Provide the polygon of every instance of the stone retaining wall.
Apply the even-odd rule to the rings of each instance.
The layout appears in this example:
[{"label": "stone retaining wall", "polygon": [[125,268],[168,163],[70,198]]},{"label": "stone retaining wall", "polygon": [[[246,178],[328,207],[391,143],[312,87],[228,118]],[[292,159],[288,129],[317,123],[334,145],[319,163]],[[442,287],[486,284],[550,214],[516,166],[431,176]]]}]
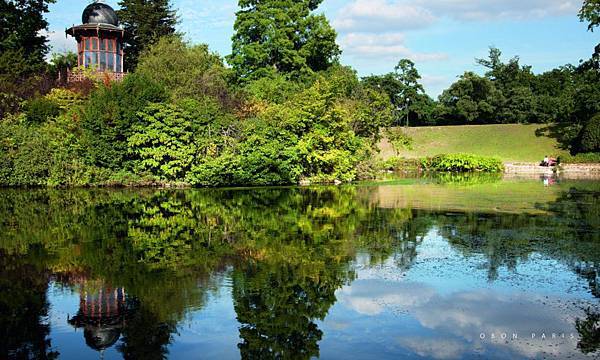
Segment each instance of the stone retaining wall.
[{"label": "stone retaining wall", "polygon": [[505,174],[524,174],[545,175],[553,175],[555,168],[553,167],[549,167],[539,166],[539,164],[531,163],[508,163],[504,164],[505,168]]},{"label": "stone retaining wall", "polygon": [[592,175],[596,176],[600,175],[600,164],[565,164],[555,167],[551,167],[539,166],[539,164],[531,163],[505,163],[505,174],[521,174],[544,175],[551,175],[555,173],[562,174]]}]

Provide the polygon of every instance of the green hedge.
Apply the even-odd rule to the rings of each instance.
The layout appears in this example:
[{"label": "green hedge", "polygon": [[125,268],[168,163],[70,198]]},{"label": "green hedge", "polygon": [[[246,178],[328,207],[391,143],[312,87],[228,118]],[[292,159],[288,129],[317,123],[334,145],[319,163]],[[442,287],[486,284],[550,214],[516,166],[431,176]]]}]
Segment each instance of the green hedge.
[{"label": "green hedge", "polygon": [[581,153],[576,155],[570,155],[560,156],[558,160],[562,164],[575,164],[596,163],[600,163],[600,153]]},{"label": "green hedge", "polygon": [[468,154],[443,154],[432,157],[423,159],[420,164],[425,170],[434,171],[459,172],[501,172],[504,168],[502,161],[496,157],[487,157]]}]

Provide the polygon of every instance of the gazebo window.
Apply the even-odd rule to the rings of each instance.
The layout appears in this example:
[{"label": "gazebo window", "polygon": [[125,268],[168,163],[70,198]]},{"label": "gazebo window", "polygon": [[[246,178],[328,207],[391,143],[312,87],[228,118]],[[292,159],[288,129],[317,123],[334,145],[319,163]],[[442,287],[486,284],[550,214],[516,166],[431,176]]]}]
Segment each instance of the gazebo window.
[{"label": "gazebo window", "polygon": [[80,60],[79,64],[86,67],[90,67],[97,66],[98,70],[105,71],[122,72],[122,68],[121,64],[122,58],[122,49],[117,39],[113,38],[85,37],[81,40],[79,47]]}]

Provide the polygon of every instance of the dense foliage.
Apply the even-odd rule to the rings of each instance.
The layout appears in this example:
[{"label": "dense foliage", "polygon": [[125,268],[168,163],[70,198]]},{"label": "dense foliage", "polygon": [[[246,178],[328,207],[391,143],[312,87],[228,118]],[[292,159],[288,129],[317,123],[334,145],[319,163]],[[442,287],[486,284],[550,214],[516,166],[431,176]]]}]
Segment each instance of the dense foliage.
[{"label": "dense foliage", "polygon": [[254,80],[272,76],[278,73],[286,74],[295,78],[309,74],[315,71],[325,70],[335,61],[341,52],[336,42],[337,34],[323,15],[312,14],[323,0],[239,0],[240,9],[237,13],[234,27],[235,33],[232,39],[232,53],[227,59],[235,71],[239,81]]},{"label": "dense foliage", "polygon": [[11,51],[22,51],[24,57],[29,64],[36,65],[43,65],[44,58],[48,51],[47,40],[43,32],[47,30],[48,24],[43,15],[48,12],[48,5],[55,2],[55,0],[3,0],[0,4],[0,40],[0,53],[5,53]]},{"label": "dense foliage", "polygon": [[136,67],[140,54],[151,45],[157,42],[161,37],[171,35],[175,33],[175,26],[178,21],[176,13],[171,7],[170,0],[155,0],[151,1],[141,0],[120,0],[119,5],[120,9],[116,12],[125,31],[124,44],[125,59],[124,61],[126,70],[132,70]]},{"label": "dense foliage", "polygon": [[578,164],[593,163],[600,163],[600,153],[596,152],[597,153],[579,153],[575,155],[570,155],[562,156],[558,159],[560,163]]},{"label": "dense foliage", "polygon": [[81,140],[86,149],[86,160],[91,164],[114,170],[124,169],[127,161],[127,139],[132,133],[133,126],[139,122],[138,112],[144,109],[149,103],[166,101],[166,95],[163,87],[140,75],[132,74],[122,82],[113,84],[109,87],[102,86],[91,95],[89,100],[81,111],[81,129],[82,133]]},{"label": "dense foliage", "polygon": [[19,111],[22,102],[38,94],[42,94],[49,90],[51,82],[47,73],[44,58],[49,50],[45,34],[48,24],[43,15],[48,11],[48,5],[55,0],[2,0],[0,6],[0,120],[7,114]]},{"label": "dense foliage", "polygon": [[421,77],[413,62],[407,59],[401,59],[397,65],[394,72],[379,76],[369,76],[362,79],[366,86],[383,91],[387,94],[394,109],[394,124],[408,126],[411,124],[425,124],[430,121],[431,113],[434,104],[432,99],[426,94],[423,85],[419,82]]},{"label": "dense foliage", "polygon": [[172,180],[182,179],[185,175],[198,153],[196,144],[194,140],[194,119],[192,115],[174,105],[152,104],[137,114],[141,120],[133,126],[131,135],[128,139],[129,152],[133,155],[135,171],[143,173],[148,172],[163,179]]},{"label": "dense foliage", "polygon": [[492,157],[486,157],[467,154],[445,154],[422,160],[421,164],[424,169],[435,171],[460,172],[500,172],[503,170],[504,166],[500,159]]},{"label": "dense foliage", "polygon": [[583,129],[581,133],[581,150],[585,152],[600,152],[600,112],[590,120]]}]

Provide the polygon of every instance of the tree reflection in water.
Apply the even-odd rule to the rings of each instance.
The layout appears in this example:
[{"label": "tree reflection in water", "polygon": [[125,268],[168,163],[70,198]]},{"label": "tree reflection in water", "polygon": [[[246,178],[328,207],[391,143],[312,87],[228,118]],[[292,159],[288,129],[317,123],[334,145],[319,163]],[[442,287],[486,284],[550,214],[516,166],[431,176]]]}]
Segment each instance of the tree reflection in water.
[{"label": "tree reflection in water", "polygon": [[49,280],[48,273],[41,263],[37,262],[34,256],[20,257],[8,254],[0,249],[0,359],[57,359],[60,353],[52,348],[51,339],[49,338],[50,330],[47,320],[49,304],[46,295]]},{"label": "tree reflection in water", "polygon": [[[0,357],[56,358],[48,337],[46,290],[51,278],[78,291],[81,297],[79,313],[69,321],[74,326],[83,328],[87,344],[98,351],[114,345],[125,358],[161,359],[166,357],[177,326],[189,312],[202,309],[211,293],[217,291],[222,273],[231,276],[234,308],[239,322],[240,353],[243,358],[318,358],[323,331],[317,326],[336,301],[335,292],[355,279],[353,266],[358,254],[368,254],[369,266],[392,260],[400,270],[408,271],[417,258],[419,245],[431,230],[435,230],[466,256],[483,255],[487,261],[488,280],[495,281],[502,266],[512,270],[536,252],[563,262],[589,281],[590,291],[598,297],[597,277],[600,260],[600,220],[598,192],[573,190],[563,193],[553,202],[539,207],[548,214],[539,215],[419,210],[407,208],[382,208],[371,201],[369,187],[322,187],[316,188],[285,189],[157,191],[0,191],[0,248],[7,256],[1,256],[0,293],[3,339]],[[597,314],[590,312],[586,319],[578,320],[576,326],[581,336],[581,352],[595,352],[599,347]],[[79,283],[66,274],[86,274]]]},{"label": "tree reflection in water", "polygon": [[576,329],[580,336],[580,340],[577,347],[585,354],[594,353],[600,349],[600,313],[591,309],[586,309],[586,319],[576,319]]}]

